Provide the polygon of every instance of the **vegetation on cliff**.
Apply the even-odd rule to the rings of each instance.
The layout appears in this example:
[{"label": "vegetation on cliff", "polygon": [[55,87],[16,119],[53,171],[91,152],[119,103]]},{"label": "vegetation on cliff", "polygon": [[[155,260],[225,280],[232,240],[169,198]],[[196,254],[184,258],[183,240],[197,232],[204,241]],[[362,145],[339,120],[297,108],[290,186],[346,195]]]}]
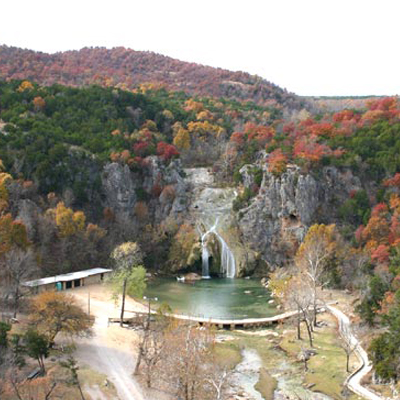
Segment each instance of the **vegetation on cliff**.
[{"label": "vegetation on cliff", "polygon": [[[385,326],[387,331],[373,340],[370,351],[378,374],[385,379],[398,379],[398,348],[400,297],[399,277],[400,209],[400,137],[400,110],[398,98],[372,99],[364,110],[349,110],[313,115],[303,109],[285,120],[281,105],[268,102],[241,102],[231,98],[191,97],[183,92],[173,92],[157,85],[125,86],[113,87],[109,81],[105,86],[74,88],[59,85],[41,86],[28,80],[0,82],[0,243],[1,277],[7,284],[7,296],[15,300],[14,309],[18,308],[20,282],[31,276],[65,272],[108,263],[111,249],[120,243],[136,239],[145,253],[144,262],[159,268],[169,263],[182,268],[199,255],[196,249],[196,231],[182,216],[185,212],[185,188],[178,183],[184,174],[177,159],[189,166],[208,165],[224,184],[238,185],[239,193],[233,207],[240,219],[256,200],[269,199],[274,185],[287,182],[282,192],[299,193],[298,183],[323,181],[328,184],[349,174],[358,179],[357,190],[345,190],[346,199],[325,216],[317,206],[306,222],[302,221],[294,206],[282,220],[281,230],[307,229],[314,223],[334,223],[341,234],[340,247],[346,249],[347,255],[329,257],[324,273],[329,285],[351,289],[360,289],[362,296],[358,311],[365,323]],[[111,162],[124,183],[130,182],[129,190],[124,186],[116,196],[126,209],[118,210],[106,204],[104,183]],[[288,258],[294,256],[302,238],[291,238],[285,244]],[[270,193],[265,190],[266,179],[271,180]],[[35,71],[39,68],[33,61],[31,66]],[[341,171],[335,178],[332,171]]]}]

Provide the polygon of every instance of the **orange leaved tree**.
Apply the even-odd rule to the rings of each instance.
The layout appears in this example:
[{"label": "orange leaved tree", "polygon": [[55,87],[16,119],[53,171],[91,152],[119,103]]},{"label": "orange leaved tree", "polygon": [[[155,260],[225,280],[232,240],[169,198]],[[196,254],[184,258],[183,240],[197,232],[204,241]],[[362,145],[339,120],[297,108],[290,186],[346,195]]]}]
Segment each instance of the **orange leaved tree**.
[{"label": "orange leaved tree", "polygon": [[304,240],[297,252],[295,258],[295,262],[299,269],[310,279],[312,290],[313,302],[312,300],[313,314],[313,325],[316,326],[317,320],[317,289],[324,284],[323,278],[326,266],[337,249],[337,233],[335,224],[328,225],[320,224],[316,224],[310,227]]},{"label": "orange leaved tree", "polygon": [[53,344],[57,334],[60,332],[73,336],[86,336],[91,334],[91,327],[93,324],[93,320],[76,304],[75,299],[72,295],[56,292],[44,292],[35,297],[31,303],[31,315],[30,313],[31,324],[40,332],[46,336],[51,346]]}]

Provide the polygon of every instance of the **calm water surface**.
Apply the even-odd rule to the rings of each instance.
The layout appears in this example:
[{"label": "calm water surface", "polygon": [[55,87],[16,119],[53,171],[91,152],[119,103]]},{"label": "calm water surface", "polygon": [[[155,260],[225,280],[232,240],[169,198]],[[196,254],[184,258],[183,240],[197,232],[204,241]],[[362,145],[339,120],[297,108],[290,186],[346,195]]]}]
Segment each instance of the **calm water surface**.
[{"label": "calm water surface", "polygon": [[159,303],[164,302],[168,303],[173,310],[178,313],[189,314],[195,316],[219,318],[252,318],[272,316],[278,313],[274,305],[267,303],[271,299],[269,291],[262,286],[259,280],[233,279],[215,279],[196,281],[192,284],[177,282],[177,280],[172,278],[157,278],[148,282],[148,286],[146,292],[146,296],[158,297]]}]

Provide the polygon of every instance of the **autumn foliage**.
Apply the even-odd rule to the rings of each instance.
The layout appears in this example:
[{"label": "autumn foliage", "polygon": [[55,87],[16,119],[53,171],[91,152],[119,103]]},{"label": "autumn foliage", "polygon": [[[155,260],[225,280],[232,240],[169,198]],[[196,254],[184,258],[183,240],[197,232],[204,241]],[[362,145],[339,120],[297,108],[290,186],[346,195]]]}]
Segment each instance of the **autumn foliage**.
[{"label": "autumn foliage", "polygon": [[[124,89],[135,89],[140,85],[140,91],[145,93],[149,90],[157,90],[164,87],[179,91],[183,88],[192,95],[211,96],[216,98],[225,97],[241,101],[250,99],[258,104],[268,105],[272,103],[292,107],[298,107],[303,102],[296,96],[263,79],[243,72],[234,72],[181,61],[164,56],[155,53],[136,51],[119,47],[111,49],[101,48],[85,48],[78,51],[70,51],[51,55],[7,46],[0,46],[0,76],[9,79],[23,79],[28,76],[38,83],[47,84],[52,84],[56,83],[73,86],[82,86],[92,84],[98,84],[106,87],[115,86]],[[186,109],[197,113],[202,110],[202,102],[194,100],[186,102]],[[26,84],[20,90],[30,90],[30,86]]]},{"label": "autumn foliage", "polygon": [[46,335],[49,343],[53,343],[58,333],[62,332],[68,335],[77,336],[88,335],[93,322],[81,308],[77,306],[74,297],[71,295],[51,291],[40,294],[32,300],[31,307],[30,321],[39,331]]}]

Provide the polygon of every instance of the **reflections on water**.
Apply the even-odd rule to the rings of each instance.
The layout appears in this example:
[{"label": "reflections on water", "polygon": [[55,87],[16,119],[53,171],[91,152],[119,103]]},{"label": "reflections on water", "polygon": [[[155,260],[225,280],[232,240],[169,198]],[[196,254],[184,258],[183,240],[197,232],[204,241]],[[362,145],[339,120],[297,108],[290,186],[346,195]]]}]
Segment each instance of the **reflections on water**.
[{"label": "reflections on water", "polygon": [[148,282],[148,287],[146,291],[146,296],[158,297],[160,302],[167,302],[175,312],[185,314],[202,317],[219,318],[236,318],[234,319],[265,317],[272,316],[278,313],[274,305],[268,304],[271,298],[268,290],[262,286],[259,280],[251,279],[213,279],[196,281],[192,283],[182,283],[173,278],[156,278]]}]

